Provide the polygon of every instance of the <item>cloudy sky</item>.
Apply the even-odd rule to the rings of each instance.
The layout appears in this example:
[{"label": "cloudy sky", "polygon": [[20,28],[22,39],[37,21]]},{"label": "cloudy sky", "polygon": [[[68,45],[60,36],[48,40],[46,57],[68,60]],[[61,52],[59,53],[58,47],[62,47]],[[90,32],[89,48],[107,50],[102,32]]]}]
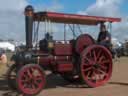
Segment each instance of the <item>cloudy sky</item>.
[{"label": "cloudy sky", "polygon": [[[80,14],[85,14],[97,16],[101,16],[116,17],[120,17],[122,18],[122,22],[117,24],[113,24],[112,36],[119,39],[119,40],[123,40],[127,38],[128,38],[128,11],[127,13],[128,8],[127,3],[128,5],[128,0],[78,0],[55,0],[0,0],[0,39],[14,39],[18,41],[25,40],[24,21],[24,17],[23,13],[25,6],[29,5],[33,5],[35,8],[35,10],[48,10],[52,11],[69,13]],[[89,32],[90,30],[91,32],[90,28],[87,28]],[[95,32],[94,34],[98,34],[98,31],[97,33]]]}]

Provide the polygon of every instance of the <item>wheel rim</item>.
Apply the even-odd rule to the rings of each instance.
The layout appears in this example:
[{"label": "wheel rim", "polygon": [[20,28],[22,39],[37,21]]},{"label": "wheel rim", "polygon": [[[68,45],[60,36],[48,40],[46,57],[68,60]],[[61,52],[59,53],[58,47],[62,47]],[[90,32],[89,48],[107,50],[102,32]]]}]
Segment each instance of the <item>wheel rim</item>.
[{"label": "wheel rim", "polygon": [[93,46],[92,46],[88,48],[86,48],[88,49],[84,51],[82,55],[81,69],[83,80],[89,85],[87,86],[93,87],[97,87],[102,85],[106,83],[110,78],[112,74],[112,58],[110,52],[105,48],[101,46],[95,45]]},{"label": "wheel rim", "polygon": [[33,65],[34,66],[29,66],[25,67],[22,69],[20,71],[18,75],[19,75],[18,82],[19,87],[21,92],[25,94],[32,95],[36,94],[42,90],[44,88],[45,84],[45,78],[44,73],[43,73],[41,68],[39,66]]}]

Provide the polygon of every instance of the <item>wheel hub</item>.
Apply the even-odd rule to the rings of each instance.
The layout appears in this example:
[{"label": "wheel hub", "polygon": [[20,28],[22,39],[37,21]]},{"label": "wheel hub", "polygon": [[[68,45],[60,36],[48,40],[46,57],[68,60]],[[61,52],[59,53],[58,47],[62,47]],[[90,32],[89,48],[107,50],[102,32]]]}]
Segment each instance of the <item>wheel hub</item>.
[{"label": "wheel hub", "polygon": [[92,66],[96,69],[99,68],[99,64],[95,63],[97,64],[95,64]]}]

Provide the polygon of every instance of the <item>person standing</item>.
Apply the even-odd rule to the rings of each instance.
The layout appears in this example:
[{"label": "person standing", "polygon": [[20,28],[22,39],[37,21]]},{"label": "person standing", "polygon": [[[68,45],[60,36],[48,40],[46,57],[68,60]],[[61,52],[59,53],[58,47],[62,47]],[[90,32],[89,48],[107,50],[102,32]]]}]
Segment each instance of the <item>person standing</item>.
[{"label": "person standing", "polygon": [[7,57],[4,51],[5,50],[0,49],[0,64],[7,64]]},{"label": "person standing", "polygon": [[7,57],[4,50],[2,49],[0,49],[0,76],[1,76],[5,75],[7,68]]}]

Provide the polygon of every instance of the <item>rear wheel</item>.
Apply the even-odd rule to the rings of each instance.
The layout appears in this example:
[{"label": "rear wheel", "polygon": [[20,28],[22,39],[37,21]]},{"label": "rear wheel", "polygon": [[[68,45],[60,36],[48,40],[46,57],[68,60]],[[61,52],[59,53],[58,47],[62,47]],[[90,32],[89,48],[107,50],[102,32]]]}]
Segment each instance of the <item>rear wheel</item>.
[{"label": "rear wheel", "polygon": [[90,87],[97,87],[102,85],[106,83],[110,78],[112,74],[112,58],[111,54],[105,47],[97,45],[93,45],[91,46],[90,46],[83,51],[81,55],[81,60],[80,71],[82,80]]},{"label": "rear wheel", "polygon": [[26,65],[20,69],[17,75],[17,79],[16,77],[17,83],[17,88],[19,91],[20,92],[25,95],[30,96],[32,96],[38,94],[44,87],[46,82],[45,77],[44,71],[42,69],[39,65],[33,64],[29,64],[27,65]]}]

